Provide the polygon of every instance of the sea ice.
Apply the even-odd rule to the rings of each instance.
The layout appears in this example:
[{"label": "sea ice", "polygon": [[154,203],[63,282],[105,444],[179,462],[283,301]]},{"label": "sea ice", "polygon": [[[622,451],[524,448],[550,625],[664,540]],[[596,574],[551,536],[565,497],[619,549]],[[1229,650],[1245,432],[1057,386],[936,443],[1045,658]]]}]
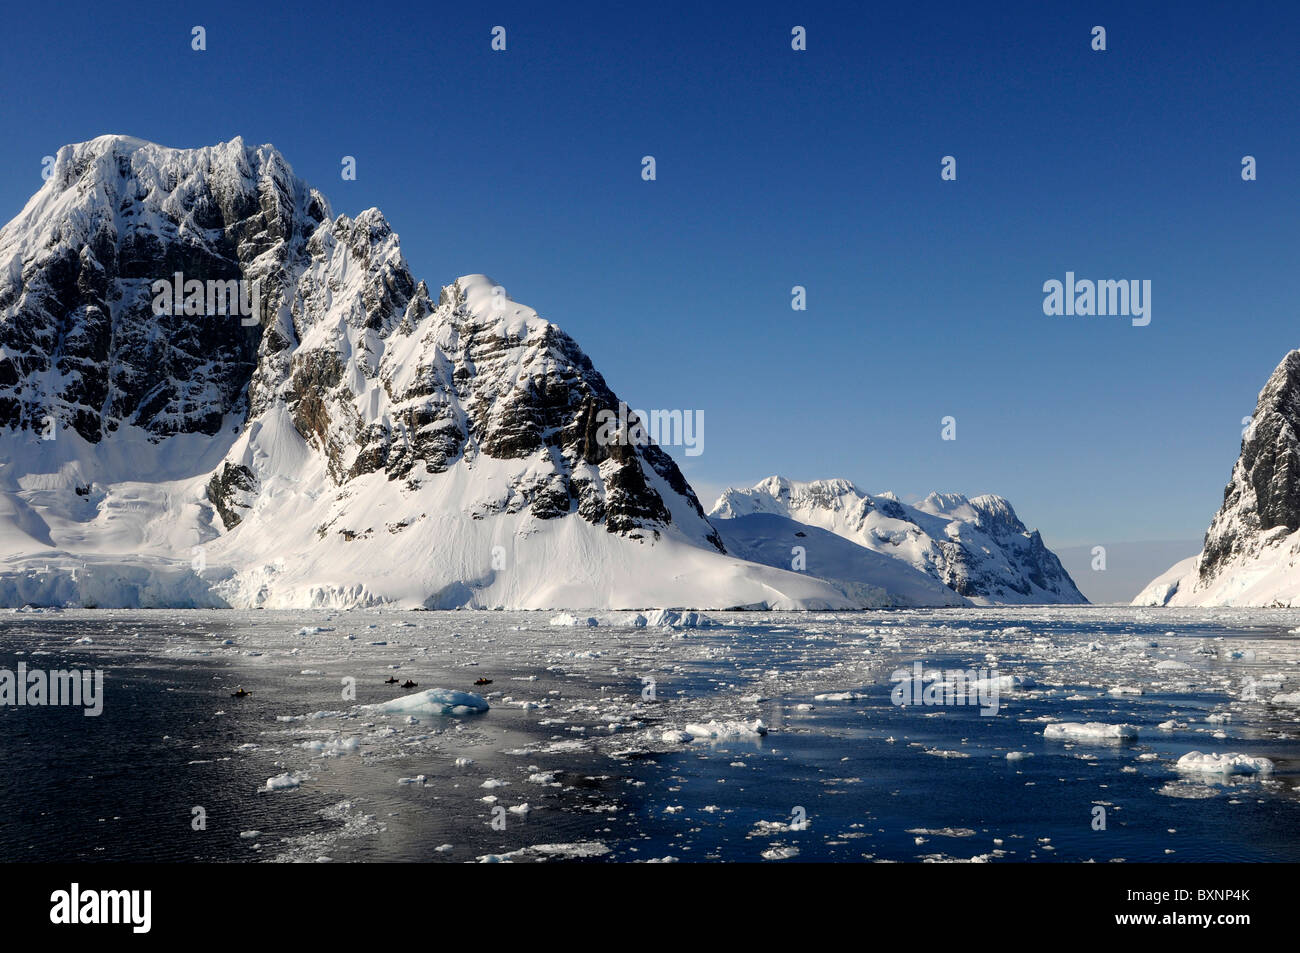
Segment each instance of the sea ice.
[{"label": "sea ice", "polygon": [[1269,758],[1249,756],[1241,753],[1222,754],[1193,751],[1182,756],[1175,765],[1176,770],[1186,773],[1225,775],[1244,774],[1248,775],[1273,773],[1274,764]]},{"label": "sea ice", "polygon": [[1126,724],[1112,725],[1096,722],[1087,723],[1062,723],[1046,725],[1043,733],[1045,738],[1061,740],[1104,741],[1131,740],[1138,738],[1138,727]]},{"label": "sea ice", "polygon": [[724,721],[712,721],[696,724],[687,724],[684,731],[695,740],[705,739],[714,740],[731,740],[745,738],[755,738],[767,734],[767,726],[760,718],[752,722],[734,720]]},{"label": "sea ice", "polygon": [[460,715],[490,710],[488,702],[477,694],[453,690],[434,688],[398,698],[390,701],[361,707],[386,714]]},{"label": "sea ice", "polygon": [[301,777],[295,774],[289,773],[284,773],[267,779],[264,790],[271,791],[285,790],[297,788],[301,785]]}]

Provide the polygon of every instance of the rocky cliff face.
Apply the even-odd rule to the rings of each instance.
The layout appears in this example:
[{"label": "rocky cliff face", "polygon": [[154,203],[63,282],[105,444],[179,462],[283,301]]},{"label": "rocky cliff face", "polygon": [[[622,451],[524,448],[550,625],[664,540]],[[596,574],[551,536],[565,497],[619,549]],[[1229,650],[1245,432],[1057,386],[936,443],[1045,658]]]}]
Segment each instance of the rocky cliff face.
[{"label": "rocky cliff face", "polygon": [[1300,604],[1300,478],[1300,350],[1293,350],[1279,363],[1261,392],[1220,506],[1208,529],[1201,555],[1179,564],[1153,582],[1135,599],[1135,604],[1282,606]]},{"label": "rocky cliff face", "polygon": [[1086,601],[1056,557],[1044,544],[1038,532],[1026,530],[1005,498],[989,495],[968,498],[959,494],[932,494],[916,505],[903,504],[890,494],[868,495],[846,480],[838,479],[800,483],[773,476],[749,489],[728,489],[709,513],[716,520],[736,519],[755,513],[772,513],[827,530],[878,553],[894,557],[934,578],[956,593],[977,602],[1048,603],[1082,603]]},{"label": "rocky cliff face", "polygon": [[150,283],[180,273],[199,280],[260,279],[267,314],[277,316],[304,261],[305,243],[328,213],[325,199],[296,180],[279,154],[268,147],[249,149],[239,140],[202,150],[167,150],[125,137],[105,137],[59,150],[50,180],[0,237],[0,425],[13,429],[45,429],[50,418],[94,444],[123,426],[139,427],[156,440],[178,433],[217,434],[226,415],[246,415],[248,381],[264,357],[290,344],[274,332],[278,322],[248,327],[238,320],[198,320],[188,315],[155,315]]},{"label": "rocky cliff face", "polygon": [[[324,196],[297,179],[278,151],[236,140],[206,149],[176,150],[117,135],[60,149],[50,180],[0,235],[0,547],[13,556],[184,559],[201,546],[208,574],[230,604],[354,603],[392,599],[443,604],[612,604],[626,597],[603,574],[639,575],[626,553],[557,528],[576,520],[599,533],[638,546],[670,541],[722,557],[724,546],[671,457],[654,445],[597,439],[597,415],[621,403],[573,340],[483,275],[462,277],[434,292],[411,275],[391,226],[377,210],[334,217]],[[545,555],[570,569],[531,567],[527,580],[505,551],[544,532],[547,523],[568,540]],[[768,581],[718,592],[719,604],[782,602]],[[211,287],[238,283],[253,313],[213,313]],[[188,294],[160,313],[157,283],[175,278],[202,286],[191,314]],[[370,584],[404,546],[420,561],[412,579]],[[793,585],[822,605],[829,591],[800,580]],[[729,559],[719,571],[736,580],[748,574]],[[151,483],[146,504],[126,488]]]},{"label": "rocky cliff face", "polygon": [[1258,548],[1274,537],[1289,535],[1300,528],[1300,424],[1300,351],[1291,351],[1280,363],[1261,392],[1251,424],[1243,438],[1241,452],[1225,490],[1223,503],[1208,529],[1197,573],[1202,584],[1211,584],[1232,561],[1258,553]]}]

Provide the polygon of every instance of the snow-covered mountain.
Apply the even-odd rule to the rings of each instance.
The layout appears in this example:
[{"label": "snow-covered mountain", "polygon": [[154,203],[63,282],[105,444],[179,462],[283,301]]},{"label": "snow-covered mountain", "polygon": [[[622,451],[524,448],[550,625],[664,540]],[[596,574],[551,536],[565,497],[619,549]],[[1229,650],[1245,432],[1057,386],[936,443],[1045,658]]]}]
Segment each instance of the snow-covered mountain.
[{"label": "snow-covered mountain", "polygon": [[[171,149],[119,135],[61,148],[47,183],[0,233],[0,604],[351,606],[381,603],[433,607],[851,607],[852,600],[814,577],[730,557],[673,460],[657,447],[599,440],[597,415],[621,403],[573,340],[480,274],[463,277],[433,293],[410,274],[393,230],[377,210],[334,218],[323,195],[299,181],[276,149],[234,141],[196,150]],[[248,308],[213,308],[212,286],[239,284]],[[185,295],[160,292],[157,283],[175,280]],[[190,282],[202,282],[190,308]]]},{"label": "snow-covered mountain", "polygon": [[[762,558],[760,550],[745,548],[745,538],[752,536],[748,521],[756,514],[770,514],[833,533],[872,553],[894,558],[919,575],[939,583],[973,603],[1083,603],[1087,602],[1053,553],[1043,543],[1038,531],[1027,531],[1006,499],[988,494],[969,499],[959,494],[933,494],[914,506],[901,503],[893,494],[868,495],[843,478],[796,483],[774,475],[751,488],[725,490],[709,514],[727,544],[753,558]],[[772,549],[770,565],[789,565],[789,549],[784,554]],[[848,555],[837,552],[832,559],[841,565]],[[807,548],[811,567],[813,550]]]},{"label": "snow-covered mountain", "polygon": [[1292,350],[1279,364],[1262,390],[1250,424],[1243,437],[1241,451],[1225,490],[1223,502],[1207,531],[1201,554],[1178,563],[1150,583],[1134,601],[1135,605],[1216,606],[1300,606],[1300,350]]}]

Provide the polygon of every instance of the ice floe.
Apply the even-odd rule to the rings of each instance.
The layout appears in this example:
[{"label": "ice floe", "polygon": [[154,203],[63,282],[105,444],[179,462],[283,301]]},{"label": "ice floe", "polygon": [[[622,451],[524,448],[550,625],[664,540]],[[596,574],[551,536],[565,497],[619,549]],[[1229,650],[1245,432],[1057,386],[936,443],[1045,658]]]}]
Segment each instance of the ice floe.
[{"label": "ice floe", "polygon": [[488,711],[490,706],[485,699],[474,693],[437,688],[433,688],[374,705],[362,706],[366,709],[387,714],[461,715]]},{"label": "ice floe", "polygon": [[1045,725],[1043,733],[1045,738],[1063,740],[1094,741],[1114,741],[1133,740],[1138,737],[1139,729],[1135,726],[1127,724],[1108,724],[1096,722],[1081,723],[1068,722]]},{"label": "ice floe", "polygon": [[1192,751],[1179,758],[1175,765],[1178,772],[1215,775],[1241,775],[1271,774],[1274,770],[1274,763],[1268,758],[1251,756],[1237,752],[1223,754]]}]

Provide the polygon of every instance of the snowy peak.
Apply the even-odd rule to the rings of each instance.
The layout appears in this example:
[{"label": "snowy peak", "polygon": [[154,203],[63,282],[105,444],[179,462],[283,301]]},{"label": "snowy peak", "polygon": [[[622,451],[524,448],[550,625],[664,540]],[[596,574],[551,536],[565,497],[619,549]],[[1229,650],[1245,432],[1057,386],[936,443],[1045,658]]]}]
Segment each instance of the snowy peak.
[{"label": "snowy peak", "polygon": [[[411,274],[395,230],[377,209],[334,217],[325,198],[298,179],[277,150],[236,140],[200,149],[171,149],[121,135],[61,148],[47,183],[0,235],[0,543],[14,567],[29,558],[95,561],[109,588],[94,591],[101,604],[130,601],[141,585],[164,603],[170,591],[201,605],[207,580],[216,600],[233,605],[356,605],[388,601],[431,606],[849,606],[842,593],[809,577],[731,558],[672,458],[656,445],[607,425],[622,403],[574,340],[484,274],[463,276],[435,291]],[[0,571],[0,598],[32,602],[87,590],[84,576],[50,577]],[[206,569],[189,569],[197,549]]]},{"label": "snowy peak", "polygon": [[732,518],[759,513],[771,513],[787,515],[796,510],[820,510],[836,513],[845,513],[860,507],[864,500],[871,500],[851,482],[840,478],[805,482],[793,481],[774,475],[761,481],[753,487],[744,489],[728,488],[720,497],[709,514],[721,518]]},{"label": "snowy peak", "polygon": [[[279,153],[269,146],[247,148],[240,140],[198,150],[169,149],[124,136],[108,136],[60,149],[48,181],[0,237],[0,426],[32,431],[70,428],[92,443],[124,426],[140,427],[156,440],[179,433],[217,434],[226,415],[243,413],[249,379],[258,362],[259,320],[282,303],[288,274],[309,236],[329,213],[324,198],[298,181]],[[233,311],[241,280],[260,285],[259,313],[247,324],[239,320],[197,320],[170,305],[185,293],[159,295],[157,282],[201,282],[210,291],[219,282],[224,303]],[[170,313],[158,313],[161,299]]]},{"label": "snowy peak", "polygon": [[903,504],[892,494],[866,495],[848,480],[838,479],[801,483],[773,476],[748,489],[726,489],[710,512],[725,540],[735,533],[720,521],[741,519],[757,514],[775,515],[829,531],[874,552],[896,557],[962,596],[982,602],[1086,602],[1054,554],[1047,549],[1037,532],[1025,529],[1007,500],[990,494],[969,498],[963,495],[933,493],[915,506]]},{"label": "snowy peak", "polygon": [[1293,350],[1283,358],[1261,391],[1250,424],[1243,437],[1241,451],[1224,492],[1223,503],[1207,530],[1201,555],[1177,565],[1152,582],[1137,598],[1134,604],[1284,606],[1300,604],[1300,578],[1294,570],[1300,544],[1300,350]]}]

